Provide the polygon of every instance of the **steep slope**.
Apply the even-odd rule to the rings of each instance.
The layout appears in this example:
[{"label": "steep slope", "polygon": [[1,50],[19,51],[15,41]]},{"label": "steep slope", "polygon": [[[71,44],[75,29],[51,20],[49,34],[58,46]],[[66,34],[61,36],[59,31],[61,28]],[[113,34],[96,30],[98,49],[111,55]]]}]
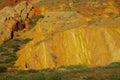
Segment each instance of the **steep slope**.
[{"label": "steep slope", "polygon": [[[21,37],[25,38],[26,37],[33,39],[33,40],[28,43],[24,48],[17,52],[19,57],[17,61],[16,62],[15,66],[19,66],[20,69],[37,69],[52,68],[56,68],[63,65],[68,65],[83,64],[96,66],[97,65],[104,65],[109,63],[112,62],[120,61],[120,45],[119,40],[120,42],[120,38],[119,33],[120,35],[119,27],[120,23],[115,23],[119,21],[120,21],[119,18],[114,18],[114,19],[110,21],[110,18],[106,18],[100,21],[92,22],[95,20],[89,21],[88,22],[87,18],[75,12],[48,12],[45,16],[45,18],[41,21],[39,20],[34,28],[28,32],[21,35]],[[111,23],[111,25],[107,25],[106,21],[107,22]],[[90,23],[93,22],[92,24]],[[105,25],[106,25],[106,26],[102,26]]]}]

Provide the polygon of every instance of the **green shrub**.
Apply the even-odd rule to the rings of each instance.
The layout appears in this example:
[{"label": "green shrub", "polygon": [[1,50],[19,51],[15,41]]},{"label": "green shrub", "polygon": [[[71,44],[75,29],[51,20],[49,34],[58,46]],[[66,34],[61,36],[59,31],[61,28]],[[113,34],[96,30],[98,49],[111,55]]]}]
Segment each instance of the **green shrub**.
[{"label": "green shrub", "polygon": [[43,15],[39,15],[32,17],[30,20],[30,28],[34,27],[35,26],[37,21],[41,18],[45,18],[44,17]]},{"label": "green shrub", "polygon": [[21,41],[24,43],[26,43],[32,40],[32,39],[27,38]]}]

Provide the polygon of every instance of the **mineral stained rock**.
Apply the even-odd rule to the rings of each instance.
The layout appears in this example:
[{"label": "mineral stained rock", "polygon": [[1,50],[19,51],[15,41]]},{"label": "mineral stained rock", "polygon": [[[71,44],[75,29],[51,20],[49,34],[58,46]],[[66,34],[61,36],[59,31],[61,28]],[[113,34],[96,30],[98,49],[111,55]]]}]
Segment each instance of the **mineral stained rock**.
[{"label": "mineral stained rock", "polygon": [[[119,40],[120,42],[120,35],[119,37],[120,32],[120,28],[119,26],[120,24],[114,25],[115,21],[117,22],[120,21],[120,19],[116,18],[110,20],[112,21],[109,21],[109,19],[105,19],[105,22],[99,21],[99,23],[95,22],[91,25],[90,23],[93,21],[91,21],[86,24],[87,19],[83,16],[75,12],[48,12],[45,16],[45,17],[42,21],[38,21],[35,27],[30,31],[23,35],[22,36],[24,37],[30,35],[32,36],[30,36],[33,40],[29,42],[26,46],[17,53],[19,57],[17,61],[16,62],[15,66],[17,66],[21,69],[37,69],[52,68],[56,68],[63,65],[75,65],[79,64],[94,65],[94,66],[99,65],[103,65],[112,62],[120,61],[120,45]],[[111,25],[107,25],[107,22],[111,23]],[[105,25],[107,26],[102,26]]]}]

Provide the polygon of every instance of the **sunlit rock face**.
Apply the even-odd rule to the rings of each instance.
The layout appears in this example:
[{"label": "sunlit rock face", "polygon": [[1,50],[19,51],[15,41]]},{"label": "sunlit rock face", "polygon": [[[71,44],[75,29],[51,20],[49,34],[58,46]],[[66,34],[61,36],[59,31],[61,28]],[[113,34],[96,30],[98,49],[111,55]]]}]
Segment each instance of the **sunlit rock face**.
[{"label": "sunlit rock face", "polygon": [[[42,21],[38,21],[35,27],[31,30],[25,34],[23,34],[23,37],[28,36],[33,39],[33,40],[28,43],[24,48],[17,52],[19,57],[17,61],[16,62],[15,66],[17,66],[21,69],[37,69],[52,68],[56,68],[63,65],[75,65],[79,64],[94,65],[94,66],[98,65],[102,65],[107,64],[111,62],[118,61],[120,61],[120,35],[119,37],[120,31],[119,24],[115,26],[112,25],[112,22],[110,26],[103,27],[102,25],[107,24],[105,23],[101,24],[97,24],[101,26],[93,25],[91,25],[87,24],[87,19],[79,14],[75,12],[51,12],[47,13],[45,18]],[[108,21],[106,20],[105,20],[106,22]]]},{"label": "sunlit rock face", "polygon": [[0,44],[1,44],[5,41],[10,39],[13,38],[13,35],[16,30],[17,32],[22,30],[23,28],[24,30],[25,24],[25,20],[27,20],[28,19],[29,21],[28,16],[29,14],[32,9],[32,5],[25,1],[22,2],[18,4],[14,7],[7,7],[3,8],[0,12],[0,19],[1,17],[0,22]]}]

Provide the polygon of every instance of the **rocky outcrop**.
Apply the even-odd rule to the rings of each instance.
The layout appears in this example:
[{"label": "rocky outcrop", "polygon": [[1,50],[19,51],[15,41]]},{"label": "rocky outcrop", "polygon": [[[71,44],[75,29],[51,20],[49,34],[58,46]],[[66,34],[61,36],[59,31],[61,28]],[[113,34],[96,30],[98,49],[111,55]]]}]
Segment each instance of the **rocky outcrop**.
[{"label": "rocky outcrop", "polygon": [[32,0],[0,0],[0,10],[7,6],[16,6],[14,5],[18,4],[23,1],[27,1],[30,2]]},{"label": "rocky outcrop", "polygon": [[26,26],[24,26],[24,22],[27,18],[28,20],[28,16],[30,12],[32,9],[32,5],[25,1],[23,2],[22,2],[14,7],[15,8],[10,7],[6,7],[0,11],[0,18],[1,16],[0,23],[0,43],[2,43],[4,41],[9,39],[13,37],[13,33],[14,31],[18,31],[20,28],[20,30]]},{"label": "rocky outcrop", "polygon": [[26,2],[23,2],[15,6],[15,8],[14,8],[16,12],[22,21],[24,21],[27,17],[28,19],[28,16],[30,12],[32,9],[32,5],[25,1]]},{"label": "rocky outcrop", "polygon": [[[93,21],[94,22],[90,21],[86,26],[87,19],[83,16],[75,12],[50,12],[46,14],[45,17],[42,21],[38,21],[35,27],[30,31],[23,35],[22,34],[23,38],[27,36],[28,37],[33,39],[33,40],[29,42],[26,46],[17,53],[19,57],[17,61],[16,62],[15,66],[17,66],[21,69],[37,69],[52,68],[56,68],[63,65],[71,65],[82,64],[98,66],[99,65],[103,65],[107,64],[111,62],[115,62],[120,61],[120,35],[119,37],[120,31],[120,26],[119,28],[120,23],[118,23],[120,20],[120,19],[116,18],[112,19],[107,18],[98,20],[97,22]],[[92,22],[92,26],[91,24]]]},{"label": "rocky outcrop", "polygon": [[[50,46],[52,47],[53,42],[50,42],[48,41],[52,41],[53,38],[51,37],[55,36],[54,34],[56,34],[56,37],[55,38],[58,36],[59,38],[54,42],[58,42],[59,45],[53,46],[53,48],[55,49],[54,47],[58,47],[60,48],[63,47],[61,43],[61,42],[57,41],[59,40],[64,41],[62,36],[61,35],[65,33],[63,32],[74,28],[76,28],[81,26],[81,28],[86,26],[82,26],[86,23],[86,19],[83,18],[85,17],[81,15],[76,12],[48,12],[42,21],[38,21],[36,26],[31,30],[26,33],[27,34],[23,34],[20,36],[24,38],[26,37],[34,39],[30,42],[22,49],[18,52],[19,57],[17,61],[16,62],[15,66],[19,66],[19,68],[24,69],[28,68],[29,69],[38,69],[49,68],[53,68],[59,66],[63,64],[68,65],[68,62],[64,61],[67,56],[67,52],[66,54],[63,50],[63,53],[62,50],[59,50],[56,48],[56,50],[55,52],[51,49],[49,53]],[[57,60],[61,58],[61,60],[62,61],[57,61]],[[45,45],[44,42],[48,42],[47,43],[49,44],[48,45],[45,43]],[[73,63],[79,63],[75,61],[74,61]],[[85,61],[85,63],[90,63],[87,61]],[[73,52],[72,56],[74,54]],[[63,33],[61,34],[62,31]],[[30,36],[27,35],[29,34]],[[59,35],[57,35],[58,33]],[[53,52],[51,52],[52,50]],[[69,33],[68,34],[69,36]],[[47,49],[49,50],[46,50]],[[60,56],[61,54],[61,57]],[[66,59],[67,61],[67,58]]]}]

